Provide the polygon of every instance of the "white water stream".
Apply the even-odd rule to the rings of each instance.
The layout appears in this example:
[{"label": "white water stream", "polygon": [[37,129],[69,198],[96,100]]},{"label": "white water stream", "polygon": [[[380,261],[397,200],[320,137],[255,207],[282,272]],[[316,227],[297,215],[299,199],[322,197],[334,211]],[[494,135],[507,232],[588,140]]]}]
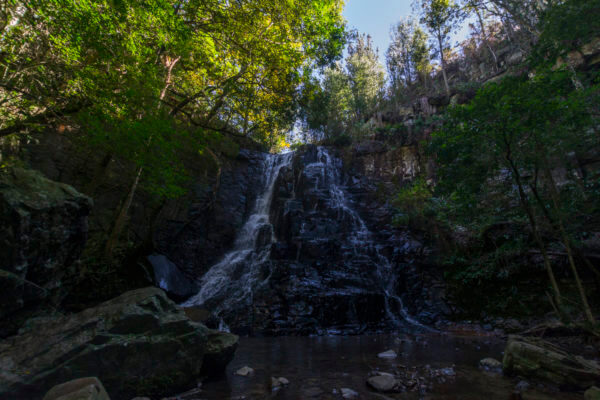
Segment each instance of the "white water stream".
[{"label": "white water stream", "polygon": [[[252,213],[238,234],[232,250],[226,254],[221,261],[211,267],[200,281],[200,291],[185,302],[182,306],[202,306],[209,302],[213,303],[208,308],[219,317],[222,311],[244,304],[252,304],[253,291],[261,282],[260,275],[260,265],[267,261],[270,254],[271,244],[274,240],[272,227],[269,221],[269,212],[272,199],[274,186],[281,169],[291,163],[293,152],[274,155],[268,155],[264,161],[264,189],[257,199]],[[266,233],[271,235],[269,243],[261,244],[257,240]]]},{"label": "white water stream", "polygon": [[317,151],[317,162],[306,165],[305,169],[310,171],[315,169],[320,172],[320,178],[317,173],[315,189],[319,189],[319,185],[329,189],[330,207],[338,211],[338,221],[342,218],[349,218],[353,228],[347,238],[353,249],[355,255],[362,251],[362,253],[373,253],[376,261],[377,275],[382,290],[385,294],[385,300],[386,314],[396,327],[401,327],[401,321],[392,309],[390,301],[394,301],[401,318],[408,323],[423,329],[431,330],[410,316],[405,309],[401,298],[395,294],[394,284],[395,280],[392,265],[387,258],[380,253],[380,249],[375,243],[374,235],[367,227],[365,222],[355,210],[351,208],[341,184],[340,172],[342,169],[341,160],[332,156],[326,148],[320,146]]}]

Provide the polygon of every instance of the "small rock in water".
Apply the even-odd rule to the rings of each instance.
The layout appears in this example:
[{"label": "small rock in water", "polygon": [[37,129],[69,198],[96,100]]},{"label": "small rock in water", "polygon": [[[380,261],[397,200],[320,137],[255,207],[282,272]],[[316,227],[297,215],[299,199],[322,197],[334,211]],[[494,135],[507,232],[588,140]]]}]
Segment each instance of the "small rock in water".
[{"label": "small rock in water", "polygon": [[284,377],[279,377],[278,379],[280,383],[284,385],[288,385],[290,383],[289,380]]},{"label": "small rock in water", "polygon": [[358,398],[359,394],[355,391],[351,389],[347,388],[341,388],[342,397],[345,399],[354,399]]},{"label": "small rock in water", "polygon": [[273,390],[277,390],[284,386],[288,385],[290,383],[289,380],[283,377],[275,378],[277,377],[272,377],[271,380],[271,385]]},{"label": "small rock in water", "polygon": [[450,367],[446,367],[448,368],[444,368],[440,369],[440,374],[445,376],[449,376],[451,377],[456,375],[454,368]]},{"label": "small rock in water", "polygon": [[515,390],[520,391],[518,392],[523,392],[528,390],[530,385],[527,381],[523,380],[522,380],[515,386]]},{"label": "small rock in water", "polygon": [[389,350],[378,354],[379,359],[380,358],[391,359],[397,358],[397,354],[396,352],[392,350]]},{"label": "small rock in water", "polygon": [[244,376],[244,377],[252,375],[254,373],[254,369],[251,368],[247,366],[244,366],[236,371],[235,374],[240,376]]},{"label": "small rock in water", "polygon": [[271,385],[273,390],[277,390],[281,388],[282,384],[277,378],[273,377],[271,377]]},{"label": "small rock in water", "polygon": [[479,364],[480,368],[490,371],[494,371],[498,372],[502,370],[502,363],[499,361],[493,358],[485,358],[481,360],[480,360]]},{"label": "small rock in water", "polygon": [[378,375],[368,378],[367,383],[370,387],[377,391],[385,393],[396,392],[399,384],[395,377],[391,374],[383,373],[378,374]]}]

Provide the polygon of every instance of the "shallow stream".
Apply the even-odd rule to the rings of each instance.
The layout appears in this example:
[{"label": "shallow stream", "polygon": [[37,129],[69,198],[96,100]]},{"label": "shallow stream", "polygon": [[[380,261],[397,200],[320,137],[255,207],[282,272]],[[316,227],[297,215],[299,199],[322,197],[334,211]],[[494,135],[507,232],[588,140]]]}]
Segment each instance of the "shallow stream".
[{"label": "shallow stream", "polygon": [[[482,358],[491,357],[501,360],[504,342],[496,337],[462,337],[433,334],[418,335],[387,335],[242,338],[234,360],[229,364],[225,377],[203,384],[202,398],[209,400],[276,399],[294,400],[315,399],[342,399],[341,388],[348,388],[358,393],[359,399],[506,400],[519,398],[512,396],[519,379],[505,377],[500,374],[480,370],[477,365]],[[377,394],[367,387],[366,380],[372,371],[392,372],[406,368],[427,366],[427,370],[443,371],[425,393],[409,392],[398,394]],[[581,400],[582,394],[560,393],[548,387],[540,387],[532,384],[522,395],[523,400],[543,400],[548,399]],[[284,377],[291,383],[274,391],[271,385],[271,377]],[[378,353],[393,349],[399,356],[394,359],[378,359]],[[245,366],[255,369],[254,374],[246,377],[235,375],[235,371]]]}]

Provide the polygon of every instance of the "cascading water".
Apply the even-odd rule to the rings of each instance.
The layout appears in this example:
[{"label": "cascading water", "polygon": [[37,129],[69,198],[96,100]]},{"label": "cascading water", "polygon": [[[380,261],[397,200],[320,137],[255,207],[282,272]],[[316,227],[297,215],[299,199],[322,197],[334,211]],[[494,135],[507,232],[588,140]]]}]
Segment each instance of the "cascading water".
[{"label": "cascading water", "polygon": [[263,162],[262,190],[250,215],[238,233],[232,250],[227,253],[200,278],[198,293],[183,304],[183,306],[199,306],[210,311],[225,324],[240,332],[257,330],[267,334],[356,333],[385,330],[394,327],[400,329],[425,329],[406,312],[395,286],[399,279],[389,259],[385,256],[395,244],[390,244],[387,238],[370,231],[358,210],[365,212],[365,205],[355,203],[350,188],[345,186],[342,160],[331,151],[323,147],[309,146],[299,152],[267,156]]},{"label": "cascading water", "polygon": [[269,211],[272,200],[275,183],[281,169],[291,163],[293,153],[284,153],[276,155],[267,155],[264,164],[264,190],[258,197],[252,213],[238,234],[232,250],[225,255],[220,262],[212,266],[200,281],[200,291],[185,302],[182,306],[204,306],[212,311],[219,318],[224,311],[239,308],[252,304],[254,291],[262,282],[261,266],[268,260],[274,238],[273,229],[269,220]]},{"label": "cascading water", "polygon": [[[419,323],[406,312],[401,298],[395,294],[394,285],[395,280],[393,268],[389,260],[380,253],[380,249],[375,242],[374,237],[359,214],[349,206],[349,202],[342,187],[342,180],[340,175],[341,167],[341,160],[332,156],[325,147],[317,147],[317,161],[305,166],[305,171],[309,174],[315,174],[315,190],[325,189],[329,191],[329,207],[337,210],[338,220],[345,218],[349,219],[351,228],[347,237],[347,241],[352,250],[354,256],[367,255],[375,260],[376,274],[381,289],[385,296],[385,310],[388,317],[397,328],[402,325],[394,310],[398,312],[404,321],[414,326],[428,330],[431,329]],[[390,303],[395,301],[395,307]]]}]

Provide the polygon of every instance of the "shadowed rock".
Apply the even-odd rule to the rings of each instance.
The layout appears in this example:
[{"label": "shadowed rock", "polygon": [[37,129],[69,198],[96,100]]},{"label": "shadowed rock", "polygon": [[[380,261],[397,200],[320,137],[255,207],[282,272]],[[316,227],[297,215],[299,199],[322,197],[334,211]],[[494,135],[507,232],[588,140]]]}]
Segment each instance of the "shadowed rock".
[{"label": "shadowed rock", "polygon": [[0,344],[0,398],[36,398],[57,383],[85,376],[95,375],[103,382],[108,392],[117,398],[132,397],[137,394],[158,395],[195,385],[195,379],[200,375],[206,354],[210,355],[208,361],[216,368],[223,368],[231,358],[238,338],[227,333],[215,333],[199,323],[192,322],[176,304],[167,298],[163,291],[157,288],[146,288],[128,292],[116,298],[71,316],[30,321],[18,336],[11,337]]},{"label": "shadowed rock", "polygon": [[0,261],[0,322],[0,338],[15,333],[23,321],[43,307],[54,307],[66,294],[61,281],[78,258],[85,244],[88,228],[87,219],[92,203],[90,199],[78,192],[70,186],[49,180],[37,171],[15,168],[0,171],[0,253],[3,257]]},{"label": "shadowed rock", "polygon": [[551,382],[562,387],[571,387],[585,389],[600,382],[600,365],[596,362],[568,353],[564,350],[552,344],[537,338],[528,338],[517,336],[510,336],[505,352],[503,363],[504,372],[508,374],[534,378]]}]

